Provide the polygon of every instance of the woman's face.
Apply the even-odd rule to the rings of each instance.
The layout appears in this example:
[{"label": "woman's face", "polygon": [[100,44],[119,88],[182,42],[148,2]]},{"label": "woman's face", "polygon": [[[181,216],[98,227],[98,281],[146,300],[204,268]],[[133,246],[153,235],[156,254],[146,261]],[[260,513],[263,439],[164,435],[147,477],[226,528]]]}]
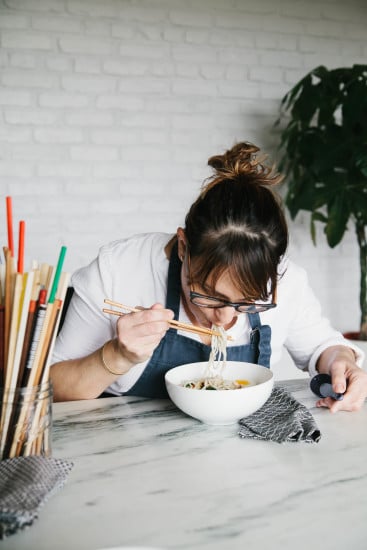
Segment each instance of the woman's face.
[{"label": "woman's face", "polygon": [[181,278],[181,285],[186,305],[192,317],[202,326],[209,327],[214,324],[221,326],[227,329],[234,325],[238,316],[242,313],[237,312],[233,307],[225,307],[216,309],[199,307],[190,301],[190,289],[200,293],[213,296],[231,302],[239,302],[245,300],[244,296],[239,295],[238,287],[236,288],[228,272],[224,272],[220,278],[216,282],[214,289],[210,286],[210,279],[208,283],[210,290],[194,283],[190,288],[190,277],[187,256],[185,231],[179,227],[177,231],[178,245],[178,253],[182,261]]},{"label": "woman's face", "polygon": [[236,323],[237,317],[242,314],[233,307],[211,308],[200,307],[194,304],[190,300],[190,290],[207,295],[231,302],[239,302],[245,300],[244,296],[239,295],[239,291],[235,286],[228,272],[224,272],[217,281],[213,290],[208,291],[208,288],[204,288],[200,285],[196,284],[190,286],[187,262],[183,262],[181,273],[181,279],[182,289],[187,306],[191,313],[199,324],[210,328],[212,324],[228,329]]}]

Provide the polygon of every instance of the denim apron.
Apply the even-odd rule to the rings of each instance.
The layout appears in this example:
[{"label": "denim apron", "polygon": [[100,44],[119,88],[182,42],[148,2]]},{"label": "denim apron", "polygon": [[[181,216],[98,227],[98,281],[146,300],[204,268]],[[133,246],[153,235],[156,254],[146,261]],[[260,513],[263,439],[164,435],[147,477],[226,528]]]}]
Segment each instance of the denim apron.
[{"label": "denim apron", "polygon": [[[182,364],[208,361],[211,350],[211,346],[181,335],[174,329],[170,328],[157,347],[142,374],[136,382],[124,395],[131,395],[156,398],[167,398],[168,396],[165,385],[164,376],[168,370]],[[252,329],[249,344],[227,347],[227,360],[256,363],[269,368],[271,352],[271,328],[267,325],[261,325],[259,313],[248,314],[250,325]],[[175,320],[178,320],[181,291],[181,263],[178,257],[176,245],[172,250],[168,273],[168,282],[166,308],[173,310]]]}]

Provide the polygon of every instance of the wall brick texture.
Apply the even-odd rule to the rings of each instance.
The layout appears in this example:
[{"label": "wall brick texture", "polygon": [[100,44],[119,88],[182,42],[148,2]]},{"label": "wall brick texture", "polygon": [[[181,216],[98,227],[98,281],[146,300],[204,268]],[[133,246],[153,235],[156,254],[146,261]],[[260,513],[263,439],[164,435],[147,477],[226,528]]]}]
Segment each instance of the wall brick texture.
[{"label": "wall brick texture", "polygon": [[[65,268],[71,271],[90,261],[103,243],[138,232],[173,231],[183,223],[185,213],[209,173],[206,163],[208,157],[225,150],[239,140],[249,140],[259,145],[276,162],[279,136],[274,126],[281,98],[300,77],[320,63],[330,68],[367,62],[367,3],[362,0],[188,0],[0,0],[0,243],[6,245],[5,196],[13,196],[14,221],[27,220],[26,263],[34,259],[51,263],[56,262],[61,244],[68,247]],[[305,267],[326,314],[339,330],[357,329],[359,320],[358,297],[358,252],[353,226],[341,245],[334,250],[328,249],[321,229],[316,248],[311,244],[308,215],[300,215],[291,225],[290,255]]]}]

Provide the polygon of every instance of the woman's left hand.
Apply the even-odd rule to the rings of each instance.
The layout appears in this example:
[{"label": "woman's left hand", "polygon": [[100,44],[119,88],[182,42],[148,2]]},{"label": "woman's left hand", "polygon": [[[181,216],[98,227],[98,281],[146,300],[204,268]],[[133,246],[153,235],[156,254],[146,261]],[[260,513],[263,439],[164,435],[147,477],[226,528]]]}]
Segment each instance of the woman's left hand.
[{"label": "woman's left hand", "polygon": [[361,409],[367,396],[367,372],[357,366],[355,362],[354,353],[351,349],[341,346],[337,346],[326,349],[320,356],[318,364],[318,371],[330,374],[332,379],[332,384],[333,390],[337,393],[344,393],[343,400],[337,401],[330,397],[324,398],[317,401],[316,406],[329,408],[330,412],[334,413],[341,410],[348,411],[357,411]]}]

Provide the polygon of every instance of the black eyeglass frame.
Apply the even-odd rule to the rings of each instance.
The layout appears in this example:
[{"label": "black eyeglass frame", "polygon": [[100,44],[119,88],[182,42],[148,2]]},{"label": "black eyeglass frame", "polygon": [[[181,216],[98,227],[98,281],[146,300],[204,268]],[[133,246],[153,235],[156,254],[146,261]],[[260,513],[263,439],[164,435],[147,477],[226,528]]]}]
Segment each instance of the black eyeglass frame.
[{"label": "black eyeglass frame", "polygon": [[[249,302],[240,302],[236,303],[206,295],[201,294],[191,290],[190,291],[189,295],[191,303],[199,307],[213,309],[218,309],[226,307],[233,307],[237,311],[241,313],[257,313],[264,312],[276,307],[278,305],[274,302],[270,303],[264,303],[264,304]],[[202,298],[209,301],[215,301],[217,305],[204,304],[197,302],[195,298]]]}]

